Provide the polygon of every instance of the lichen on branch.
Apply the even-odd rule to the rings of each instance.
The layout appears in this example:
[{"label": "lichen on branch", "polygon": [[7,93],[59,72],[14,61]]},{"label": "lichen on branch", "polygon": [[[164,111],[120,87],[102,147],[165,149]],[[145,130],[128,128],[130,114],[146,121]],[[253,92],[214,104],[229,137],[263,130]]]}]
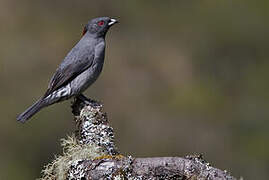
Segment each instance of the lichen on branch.
[{"label": "lichen on branch", "polygon": [[109,125],[107,116],[103,109],[103,105],[99,102],[87,99],[76,98],[72,106],[72,111],[74,115],[77,128],[75,134],[62,140],[63,155],[56,157],[54,161],[46,166],[42,172],[43,174],[41,180],[89,180],[97,180],[101,179],[108,180],[157,180],[162,179],[185,180],[189,179],[194,180],[212,180],[235,180],[235,178],[225,171],[212,167],[209,163],[205,161],[201,155],[192,155],[181,158],[182,157],[167,157],[145,158],[134,158],[130,156],[126,157],[120,154],[115,145],[114,140],[114,133],[113,128]]},{"label": "lichen on branch", "polygon": [[113,157],[119,154],[116,148],[114,141],[114,135],[113,128],[109,126],[106,114],[103,111],[103,105],[95,101],[91,100],[83,101],[80,99],[75,99],[72,105],[72,111],[74,115],[77,128],[76,133],[61,140],[61,145],[63,149],[63,155],[57,156],[54,161],[45,166],[44,170],[42,172],[42,180],[56,180],[67,179],[69,176],[72,180],[72,177],[70,169],[77,167],[77,169],[80,161],[87,160],[92,160],[103,157],[109,156]]}]

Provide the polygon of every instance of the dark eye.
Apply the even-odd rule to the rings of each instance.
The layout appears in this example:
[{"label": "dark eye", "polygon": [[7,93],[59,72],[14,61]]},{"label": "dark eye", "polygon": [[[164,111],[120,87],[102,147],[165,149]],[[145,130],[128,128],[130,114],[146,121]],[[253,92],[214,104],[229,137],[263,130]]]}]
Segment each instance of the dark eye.
[{"label": "dark eye", "polygon": [[99,26],[103,26],[104,25],[104,21],[99,21],[98,24]]}]

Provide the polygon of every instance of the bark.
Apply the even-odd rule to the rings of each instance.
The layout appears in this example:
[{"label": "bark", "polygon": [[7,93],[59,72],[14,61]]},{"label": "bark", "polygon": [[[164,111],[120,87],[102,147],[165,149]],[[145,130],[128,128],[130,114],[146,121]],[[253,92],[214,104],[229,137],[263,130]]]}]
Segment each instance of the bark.
[{"label": "bark", "polygon": [[[191,155],[184,157],[166,157],[144,158],[136,158],[129,156],[125,156],[121,155],[115,145],[113,128],[109,125],[107,116],[103,109],[103,105],[98,102],[84,98],[77,98],[72,106],[73,111],[72,111],[75,116],[75,120],[77,127],[76,133],[75,144],[69,145],[67,152],[64,151],[64,155],[59,157],[57,161],[47,166],[49,170],[44,170],[45,174],[42,179],[72,179],[91,180],[108,179],[123,180],[127,179],[134,180],[156,180],[166,179],[177,180],[186,180],[188,179],[193,180],[197,179],[202,180],[236,180],[229,173],[213,167],[203,159],[202,155]],[[76,150],[72,150],[73,146],[82,151],[83,156],[77,155]],[[59,173],[56,169],[64,169]],[[62,168],[63,164],[65,164],[66,169]],[[85,155],[85,152],[91,152],[89,153]]]}]

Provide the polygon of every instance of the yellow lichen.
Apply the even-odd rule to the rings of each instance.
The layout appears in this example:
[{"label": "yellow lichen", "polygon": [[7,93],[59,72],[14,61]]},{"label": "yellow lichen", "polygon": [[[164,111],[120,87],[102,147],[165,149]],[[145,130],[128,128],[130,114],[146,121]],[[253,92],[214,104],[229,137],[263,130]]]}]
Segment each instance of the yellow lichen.
[{"label": "yellow lichen", "polygon": [[115,156],[111,155],[104,155],[94,158],[94,160],[107,159],[115,159],[119,160],[123,158],[124,158],[124,156],[120,154],[118,155],[113,155]]}]

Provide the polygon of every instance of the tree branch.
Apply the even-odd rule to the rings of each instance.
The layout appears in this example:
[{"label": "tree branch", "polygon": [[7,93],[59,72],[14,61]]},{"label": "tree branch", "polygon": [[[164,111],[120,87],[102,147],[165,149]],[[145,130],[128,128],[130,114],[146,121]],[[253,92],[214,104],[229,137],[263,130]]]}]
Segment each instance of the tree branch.
[{"label": "tree branch", "polygon": [[64,150],[63,155],[58,157],[43,170],[43,175],[42,179],[50,180],[55,179],[68,179],[73,180],[77,179],[92,180],[105,179],[126,180],[124,179],[141,180],[147,179],[154,180],[164,179],[185,180],[189,179],[193,180],[198,179],[204,180],[206,179],[219,180],[237,180],[226,172],[213,167],[209,163],[205,161],[201,155],[190,155],[182,158],[180,157],[167,157],[145,158],[134,158],[130,156],[126,157],[120,154],[115,145],[113,128],[108,123],[108,119],[101,103],[80,97],[75,100],[72,106],[73,111],[72,111],[75,116],[75,121],[77,126],[76,135],[62,141],[62,145]]}]

